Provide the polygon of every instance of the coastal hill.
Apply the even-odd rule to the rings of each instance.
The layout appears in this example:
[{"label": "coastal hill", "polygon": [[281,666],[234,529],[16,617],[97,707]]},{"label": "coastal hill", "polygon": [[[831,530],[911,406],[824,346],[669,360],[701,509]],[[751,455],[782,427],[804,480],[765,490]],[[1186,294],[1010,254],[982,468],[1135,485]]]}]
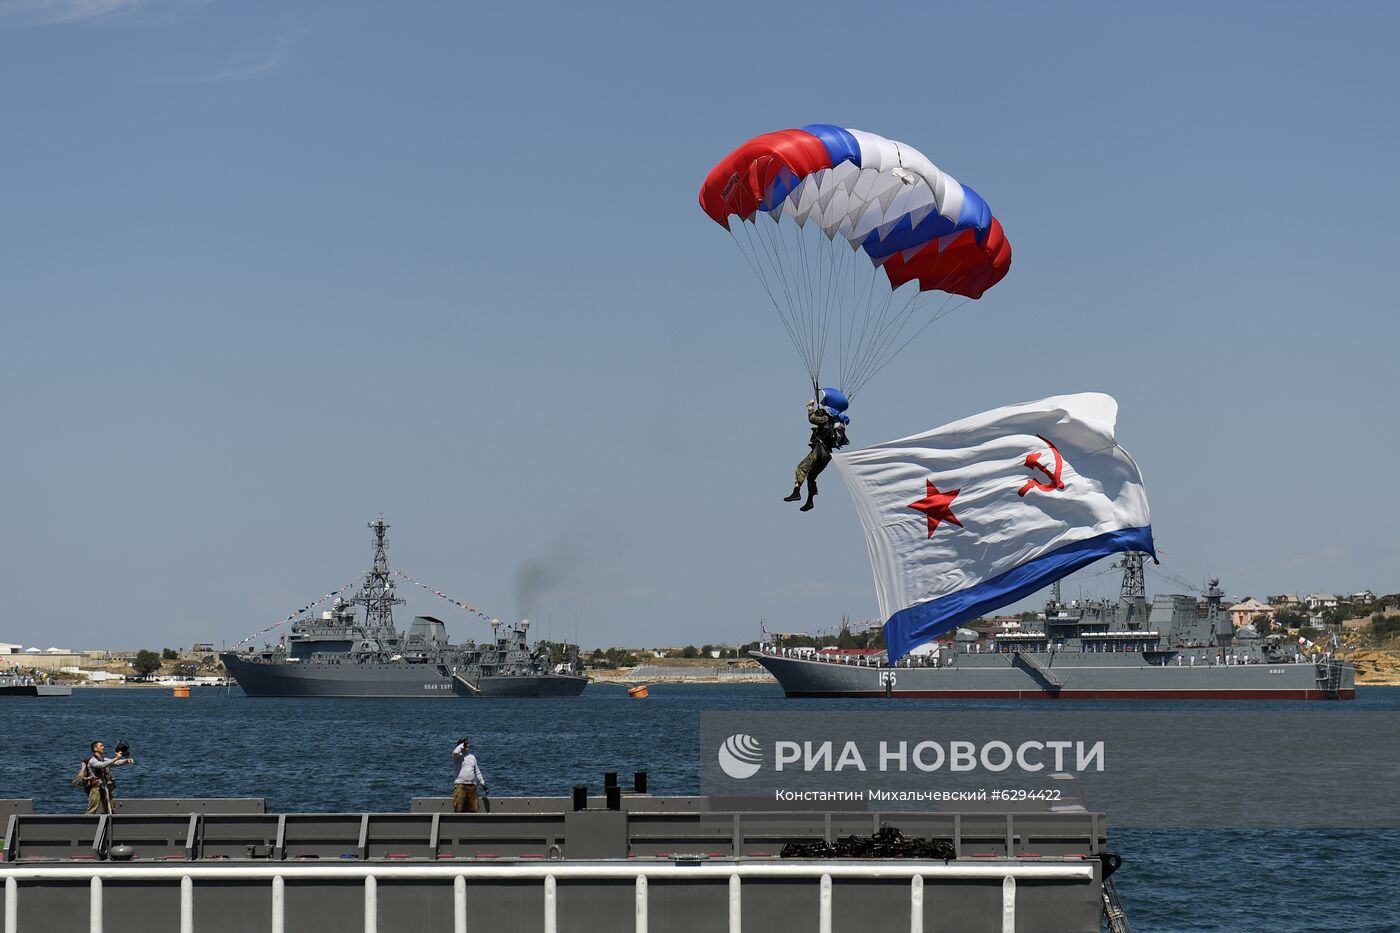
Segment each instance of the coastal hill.
[{"label": "coastal hill", "polygon": [[1356,681],[1358,685],[1373,686],[1400,686],[1400,650],[1372,649],[1360,649],[1356,650],[1339,652],[1338,657],[1351,661],[1355,665],[1357,672]]}]

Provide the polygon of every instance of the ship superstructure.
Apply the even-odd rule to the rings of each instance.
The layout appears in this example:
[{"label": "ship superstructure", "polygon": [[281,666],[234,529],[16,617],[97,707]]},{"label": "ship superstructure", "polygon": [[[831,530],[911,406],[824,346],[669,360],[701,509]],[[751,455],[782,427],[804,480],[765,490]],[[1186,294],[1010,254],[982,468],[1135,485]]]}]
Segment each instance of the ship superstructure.
[{"label": "ship superstructure", "polygon": [[404,603],[395,590],[395,577],[387,559],[387,523],[382,518],[368,523],[374,534],[374,558],[357,594],[348,599],[337,597],[329,610],[297,619],[285,639],[260,651],[222,653],[224,666],[249,696],[388,697],[455,696],[578,696],[589,681],[579,661],[577,647],[541,642],[532,648],[528,641],[528,620],[506,625],[492,619],[492,641],[451,644],[444,621],[431,616],[417,616],[404,633],[394,623],[393,608]]}]

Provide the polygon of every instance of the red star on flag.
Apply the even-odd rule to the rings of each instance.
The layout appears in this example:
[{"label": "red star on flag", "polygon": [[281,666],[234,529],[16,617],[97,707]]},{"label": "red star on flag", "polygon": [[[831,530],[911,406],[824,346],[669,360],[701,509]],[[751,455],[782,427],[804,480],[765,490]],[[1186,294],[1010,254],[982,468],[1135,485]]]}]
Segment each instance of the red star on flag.
[{"label": "red star on flag", "polygon": [[951,509],[951,504],[961,490],[957,489],[945,493],[938,490],[932,481],[926,480],[927,492],[926,497],[909,504],[907,508],[925,513],[928,521],[928,537],[932,537],[940,522],[945,520],[962,527],[960,522]]}]

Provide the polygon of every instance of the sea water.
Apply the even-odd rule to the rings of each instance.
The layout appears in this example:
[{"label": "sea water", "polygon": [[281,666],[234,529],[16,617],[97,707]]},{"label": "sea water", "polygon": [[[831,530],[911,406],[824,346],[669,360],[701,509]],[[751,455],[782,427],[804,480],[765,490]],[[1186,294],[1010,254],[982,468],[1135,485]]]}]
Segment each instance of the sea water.
[{"label": "sea water", "polygon": [[[652,794],[695,794],[699,784],[698,724],[701,711],[867,710],[871,704],[848,700],[786,700],[775,685],[657,685],[646,700],[630,700],[619,687],[595,684],[571,699],[252,699],[235,688],[195,688],[187,699],[153,688],[76,689],[70,698],[12,698],[0,700],[0,797],[33,798],[37,813],[76,812],[86,801],[69,783],[92,740],[127,741],[138,764],[116,770],[119,797],[262,797],[275,812],[406,811],[414,796],[447,796],[452,785],[450,752],[458,738],[469,735],[493,796],[565,795],[579,782],[600,791],[603,771],[618,771],[625,788],[633,771],[647,770]],[[1131,922],[1138,931],[1393,931],[1400,928],[1399,830],[1115,830],[1109,813],[1110,847],[1125,857],[1116,879]],[[897,710],[1016,708],[1016,701],[899,700]],[[1362,688],[1351,707],[1400,711],[1400,688]],[[1139,702],[1075,703],[1100,709],[1180,709],[1182,704]],[[1269,774],[1259,774],[1257,783],[1237,793],[1270,796]],[[1320,707],[1314,703],[1251,703],[1249,709]],[[1240,708],[1229,704],[1192,703],[1190,709]],[[1279,801],[1278,807],[1307,807],[1307,801]]]}]

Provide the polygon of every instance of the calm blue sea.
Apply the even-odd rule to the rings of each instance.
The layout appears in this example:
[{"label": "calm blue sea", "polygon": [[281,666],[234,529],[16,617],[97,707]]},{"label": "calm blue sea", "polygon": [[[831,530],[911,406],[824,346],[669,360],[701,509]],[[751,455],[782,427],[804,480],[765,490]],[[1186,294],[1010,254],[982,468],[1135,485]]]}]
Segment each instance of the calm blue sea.
[{"label": "calm blue sea", "polygon": [[[290,812],[346,810],[405,811],[412,796],[446,795],[450,790],[449,752],[456,738],[469,733],[494,795],[565,795],[575,782],[601,786],[601,772],[648,770],[652,793],[685,794],[698,792],[698,713],[705,711],[861,709],[849,700],[786,700],[774,685],[656,686],[647,701],[627,700],[622,689],[593,685],[580,698],[557,700],[253,700],[234,690],[199,688],[186,700],[157,689],[78,689],[70,699],[0,699],[0,797],[33,798],[38,812],[72,812],[84,802],[68,783],[91,740],[128,741],[139,764],[118,770],[120,796],[264,796],[271,810]],[[1117,880],[1135,931],[1400,931],[1400,831],[1253,831],[1113,830],[1109,813],[1112,846],[1126,857]],[[1400,710],[1400,688],[1360,688],[1355,708]],[[1015,702],[898,701],[898,709],[1015,708]],[[1100,703],[1099,708],[1176,709],[1172,704]],[[1335,710],[1334,704],[1278,703],[1273,708]],[[1257,785],[1239,793],[1269,795],[1269,774],[1260,774]],[[1306,806],[1306,802],[1279,800],[1279,807]]]}]

